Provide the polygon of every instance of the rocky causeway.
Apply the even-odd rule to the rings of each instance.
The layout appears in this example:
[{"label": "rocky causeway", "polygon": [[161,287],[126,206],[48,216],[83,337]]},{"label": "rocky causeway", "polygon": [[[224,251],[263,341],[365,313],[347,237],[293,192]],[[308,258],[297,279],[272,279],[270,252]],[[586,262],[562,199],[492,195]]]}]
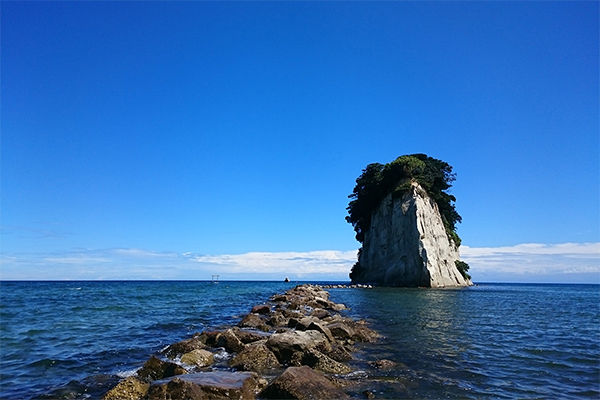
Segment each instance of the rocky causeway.
[{"label": "rocky causeway", "polygon": [[[187,339],[170,345],[152,357],[133,375],[122,380],[104,395],[103,400],[238,399],[336,399],[359,397],[373,398],[370,391],[357,391],[357,380],[364,371],[354,371],[348,362],[356,358],[358,343],[375,343],[381,336],[369,327],[365,321],[353,319],[342,315],[347,306],[329,300],[329,293],[322,286],[306,284],[295,287],[282,294],[273,295],[266,303],[253,306],[237,325],[221,330],[199,332]],[[388,368],[395,363],[389,360],[375,360],[368,364],[375,369]]]}]

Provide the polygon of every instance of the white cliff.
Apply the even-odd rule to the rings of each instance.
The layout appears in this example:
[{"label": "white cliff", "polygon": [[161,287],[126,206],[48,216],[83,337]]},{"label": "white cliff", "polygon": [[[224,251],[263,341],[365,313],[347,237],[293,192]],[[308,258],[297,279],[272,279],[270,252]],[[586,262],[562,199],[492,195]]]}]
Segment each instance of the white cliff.
[{"label": "white cliff", "polygon": [[361,273],[352,281],[363,283],[371,283],[390,286],[459,287],[472,285],[471,281],[463,277],[454,263],[460,258],[457,247],[448,237],[437,205],[417,183],[412,183],[411,188],[402,197],[394,198],[390,193],[372,213],[370,228],[365,232],[362,252],[359,258]]}]

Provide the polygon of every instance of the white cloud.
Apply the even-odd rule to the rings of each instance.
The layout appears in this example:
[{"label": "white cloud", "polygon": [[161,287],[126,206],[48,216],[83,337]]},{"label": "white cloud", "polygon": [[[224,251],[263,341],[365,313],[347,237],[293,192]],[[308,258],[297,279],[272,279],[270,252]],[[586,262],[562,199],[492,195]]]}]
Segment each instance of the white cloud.
[{"label": "white cloud", "polygon": [[[327,251],[292,252],[252,252],[240,254],[203,255],[190,252],[179,253],[130,248],[115,248],[111,249],[87,249],[50,253],[2,253],[0,259],[0,279],[188,279],[210,280],[212,274],[220,274],[220,279],[242,280],[246,279],[265,280],[277,280],[287,276],[293,280],[334,280],[347,281],[349,272],[356,259],[356,250],[346,251],[331,250]],[[461,247],[462,259],[469,263],[474,281],[555,281],[600,282],[600,243],[568,243],[552,245],[529,243],[513,246],[491,247]]]},{"label": "white cloud", "polygon": [[468,246],[460,246],[461,256],[471,267],[470,272],[475,279],[478,275],[484,278],[490,277],[504,280],[525,275],[536,275],[540,276],[549,275],[586,274],[597,280],[600,275],[600,243],[566,243],[553,245],[534,243],[526,243],[513,246],[472,248]]},{"label": "white cloud", "polygon": [[292,252],[255,252],[233,255],[204,255],[192,257],[196,262],[207,265],[218,266],[234,273],[240,273],[269,274],[277,272],[300,277],[316,274],[339,274],[346,277],[356,260],[357,251],[335,251]]}]

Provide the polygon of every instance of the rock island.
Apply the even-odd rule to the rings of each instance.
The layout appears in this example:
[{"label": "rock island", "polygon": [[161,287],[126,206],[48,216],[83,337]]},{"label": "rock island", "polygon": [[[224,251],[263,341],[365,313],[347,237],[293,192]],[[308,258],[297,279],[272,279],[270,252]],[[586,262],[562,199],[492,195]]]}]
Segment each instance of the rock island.
[{"label": "rock island", "polygon": [[390,163],[384,165],[376,163],[368,165],[357,180],[348,208],[347,221],[354,226],[357,240],[363,245],[359,250],[358,261],[351,270],[350,277],[353,283],[371,284],[389,286],[458,287],[472,285],[468,272],[468,265],[459,258],[460,239],[456,232],[456,224],[462,221],[455,208],[455,197],[447,192],[455,178],[451,165],[420,153],[400,157]]}]

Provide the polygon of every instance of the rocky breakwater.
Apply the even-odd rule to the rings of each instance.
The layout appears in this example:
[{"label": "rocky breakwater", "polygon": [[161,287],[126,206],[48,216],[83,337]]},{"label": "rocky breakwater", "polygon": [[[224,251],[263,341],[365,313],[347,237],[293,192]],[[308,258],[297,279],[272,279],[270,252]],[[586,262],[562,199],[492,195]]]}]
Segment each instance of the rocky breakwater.
[{"label": "rocky breakwater", "polygon": [[329,293],[320,286],[300,285],[284,293],[272,296],[267,303],[252,307],[251,312],[243,317],[238,325],[225,330],[209,331],[194,334],[191,338],[168,346],[162,353],[152,357],[135,374],[121,381],[104,396],[103,400],[234,399],[340,399],[349,397],[344,389],[347,377],[353,373],[347,362],[353,359],[356,342],[375,342],[380,336],[368,327],[364,321],[357,321],[339,314],[347,307],[329,300]]}]

